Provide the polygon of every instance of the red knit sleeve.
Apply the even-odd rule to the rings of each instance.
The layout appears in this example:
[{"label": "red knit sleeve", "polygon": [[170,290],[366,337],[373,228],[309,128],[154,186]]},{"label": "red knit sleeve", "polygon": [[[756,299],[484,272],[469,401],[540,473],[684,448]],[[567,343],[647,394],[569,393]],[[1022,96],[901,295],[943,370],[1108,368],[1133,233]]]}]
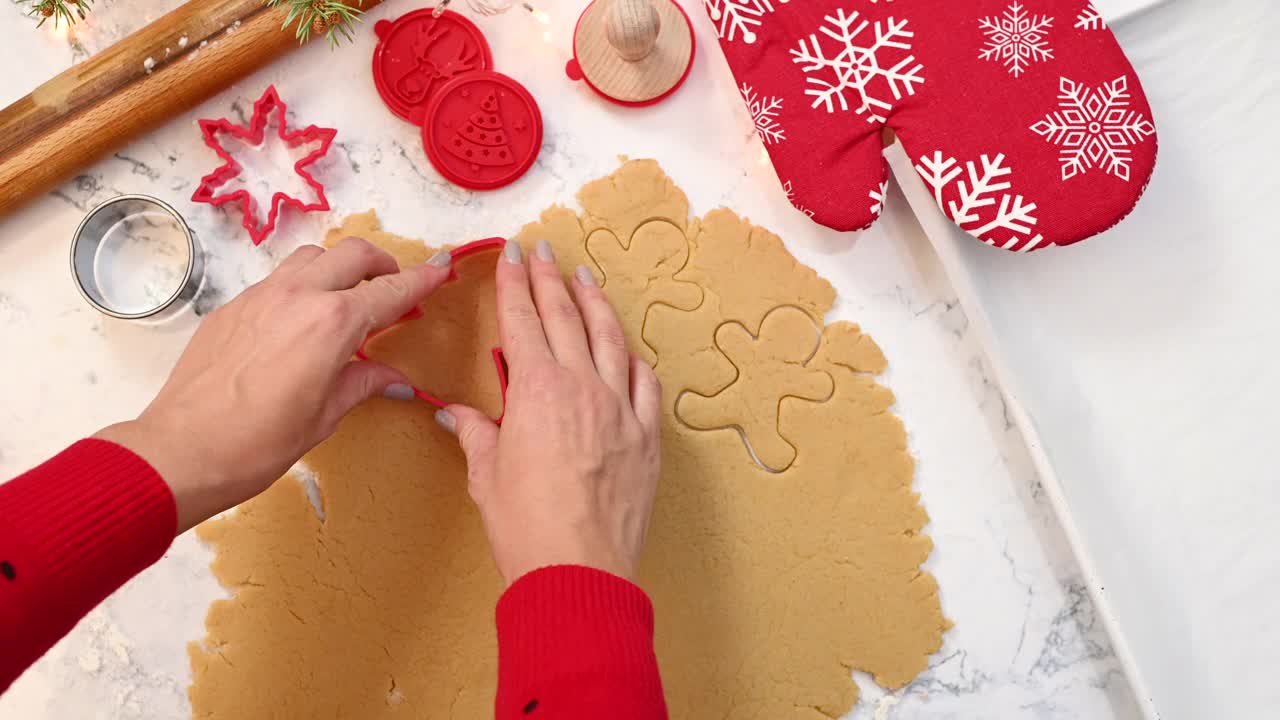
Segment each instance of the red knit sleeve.
[{"label": "red knit sleeve", "polygon": [[167,485],[150,465],[127,449],[105,440],[82,440],[40,466],[0,486],[0,693],[4,690],[87,613],[130,578],[159,559],[171,544],[177,524],[175,502]]},{"label": "red knit sleeve", "polygon": [[496,704],[496,720],[666,720],[667,714],[653,643],[654,619],[652,604],[641,588],[616,576],[587,567],[555,566],[531,572],[515,582],[500,599],[496,611],[499,649],[499,677]]}]

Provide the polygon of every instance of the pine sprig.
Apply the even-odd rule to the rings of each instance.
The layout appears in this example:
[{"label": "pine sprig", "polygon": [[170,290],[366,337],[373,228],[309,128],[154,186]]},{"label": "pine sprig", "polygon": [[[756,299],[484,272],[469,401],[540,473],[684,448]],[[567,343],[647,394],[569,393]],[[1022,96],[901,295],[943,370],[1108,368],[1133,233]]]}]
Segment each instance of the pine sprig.
[{"label": "pine sprig", "polygon": [[[288,12],[282,30],[294,26],[295,34],[300,44],[304,44],[315,34],[323,33],[331,46],[335,47],[344,40],[353,40],[353,25],[359,21],[363,11],[343,0],[264,0],[268,7],[288,7]],[[363,5],[363,0],[353,0],[357,6]]]},{"label": "pine sprig", "polygon": [[52,18],[56,27],[65,21],[68,26],[74,25],[79,20],[85,19],[93,0],[14,0],[20,5],[31,5],[28,15],[39,18],[37,27],[42,26]]}]

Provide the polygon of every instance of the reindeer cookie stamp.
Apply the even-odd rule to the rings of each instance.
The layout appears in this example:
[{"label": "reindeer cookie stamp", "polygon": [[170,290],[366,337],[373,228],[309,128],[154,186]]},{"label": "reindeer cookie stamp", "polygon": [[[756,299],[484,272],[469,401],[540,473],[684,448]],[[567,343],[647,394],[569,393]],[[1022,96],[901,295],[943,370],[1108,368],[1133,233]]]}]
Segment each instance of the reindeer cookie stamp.
[{"label": "reindeer cookie stamp", "polygon": [[426,112],[435,94],[458,75],[491,69],[493,64],[491,50],[480,30],[471,22],[458,13],[446,11],[434,18],[431,7],[411,12],[393,21],[381,20],[373,27],[380,41],[373,55],[372,71],[377,90],[386,104],[396,115],[416,125],[423,125]]}]

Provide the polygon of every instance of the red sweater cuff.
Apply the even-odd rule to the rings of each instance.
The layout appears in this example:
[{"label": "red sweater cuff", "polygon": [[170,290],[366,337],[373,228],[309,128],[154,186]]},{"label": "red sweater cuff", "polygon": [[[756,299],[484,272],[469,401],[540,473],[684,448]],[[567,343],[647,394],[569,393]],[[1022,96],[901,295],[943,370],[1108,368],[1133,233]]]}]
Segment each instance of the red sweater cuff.
[{"label": "red sweater cuff", "polygon": [[615,718],[667,718],[658,668],[653,648],[654,616],[651,601],[639,587],[615,575],[582,566],[554,566],[533,571],[517,580],[499,600],[496,611],[499,648],[499,676],[496,712],[497,719],[583,717],[573,711],[583,707],[584,695],[598,697],[599,710]]},{"label": "red sweater cuff", "polygon": [[27,665],[36,660],[93,608],[130,578],[159,559],[171,544],[177,525],[175,501],[166,483],[148,463],[130,450],[101,439],[81,440],[50,460],[0,487],[0,560],[7,564],[5,578],[0,578],[0,637],[6,646],[0,656],[0,690],[7,686]]}]

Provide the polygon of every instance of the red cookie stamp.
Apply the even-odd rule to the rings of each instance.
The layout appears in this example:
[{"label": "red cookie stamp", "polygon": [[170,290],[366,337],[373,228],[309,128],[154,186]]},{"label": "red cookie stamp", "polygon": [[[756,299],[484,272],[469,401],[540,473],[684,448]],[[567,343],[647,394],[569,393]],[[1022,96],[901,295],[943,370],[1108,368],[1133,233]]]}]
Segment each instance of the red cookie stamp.
[{"label": "red cookie stamp", "polygon": [[458,13],[446,10],[438,18],[432,17],[432,8],[426,8],[406,14],[393,21],[381,20],[373,26],[379,40],[373,55],[373,77],[379,94],[390,109],[400,117],[416,125],[421,125],[428,107],[435,94],[447,83],[460,74],[491,69],[493,62],[489,45],[480,31],[473,23]]},{"label": "red cookie stamp", "polygon": [[428,157],[437,170],[453,183],[475,190],[495,189],[513,182],[531,167],[540,150],[543,133],[541,114],[536,101],[520,83],[507,76],[494,72],[474,72],[455,78],[434,94],[423,125],[423,140]]}]

